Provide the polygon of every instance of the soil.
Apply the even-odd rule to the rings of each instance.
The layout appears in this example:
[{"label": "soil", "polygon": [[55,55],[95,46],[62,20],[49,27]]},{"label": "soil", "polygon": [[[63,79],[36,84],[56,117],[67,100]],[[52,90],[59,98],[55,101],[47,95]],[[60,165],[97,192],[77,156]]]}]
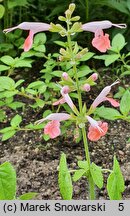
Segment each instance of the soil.
[{"label": "soil", "polygon": [[[77,169],[77,160],[85,160],[84,156],[83,143],[81,142],[77,144],[74,142],[73,135],[72,137],[73,132],[72,128],[69,128],[66,138],[61,137],[45,142],[42,137],[43,131],[32,131],[28,132],[22,131],[18,132],[15,136],[8,140],[0,143],[0,163],[7,161],[11,162],[15,168],[17,173],[17,196],[18,196],[26,192],[37,192],[38,196],[35,198],[40,200],[43,199],[54,199],[56,200],[61,198],[58,186],[58,168],[60,156],[62,152],[66,153],[67,159],[68,167],[72,169]],[[95,162],[96,164],[108,169],[112,168],[113,159],[113,155],[116,154],[121,167],[122,172],[124,176],[125,182],[125,190],[123,194],[123,199],[130,199],[130,143],[127,142],[130,134],[130,125],[123,121],[119,120],[109,122],[109,129],[108,133],[97,142],[90,142],[89,146],[91,157],[91,161]],[[87,183],[85,178],[84,178],[73,184],[74,186],[73,199],[88,199],[87,187]],[[100,190],[96,189],[96,199],[109,199],[105,187],[106,180],[107,174],[104,175],[105,180],[104,187]],[[25,121],[30,121],[30,115],[33,123],[35,117],[34,113],[30,113],[30,110],[27,110],[25,117]],[[11,116],[11,112],[9,110],[8,115]]]}]

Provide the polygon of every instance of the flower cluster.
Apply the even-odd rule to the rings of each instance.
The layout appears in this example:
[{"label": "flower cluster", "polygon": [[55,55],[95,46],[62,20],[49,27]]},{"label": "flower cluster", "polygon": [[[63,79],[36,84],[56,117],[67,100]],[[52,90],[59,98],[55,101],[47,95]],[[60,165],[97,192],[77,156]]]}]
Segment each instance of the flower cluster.
[{"label": "flower cluster", "polygon": [[[69,120],[77,122],[75,123],[77,124],[79,116],[80,115],[78,110],[71,99],[68,93],[69,93],[69,88],[68,86],[64,86],[61,88],[61,92],[62,98],[52,104],[55,105],[59,105],[57,104],[67,103],[71,109],[73,114],[74,115],[72,115],[65,113],[54,113],[49,115],[45,118],[39,120],[35,123],[39,124],[47,120],[49,120],[49,124],[48,122],[44,129],[44,133],[49,135],[51,139],[52,138],[55,138],[61,134],[60,127],[60,122],[62,121]],[[107,133],[108,129],[108,124],[105,122],[97,121],[95,120],[91,117],[88,115],[92,114],[97,106],[104,101],[108,100],[114,107],[118,107],[120,105],[117,101],[112,98],[107,97],[110,91],[112,86],[120,82],[118,80],[111,85],[104,88],[94,101],[90,107],[90,108],[87,113],[86,113],[80,118],[80,122],[79,126],[80,128],[81,123],[88,122],[90,123],[88,134],[88,138],[92,141],[97,141],[103,136]],[[67,74],[63,74],[63,76],[68,77]],[[95,76],[94,74],[90,76]]]}]

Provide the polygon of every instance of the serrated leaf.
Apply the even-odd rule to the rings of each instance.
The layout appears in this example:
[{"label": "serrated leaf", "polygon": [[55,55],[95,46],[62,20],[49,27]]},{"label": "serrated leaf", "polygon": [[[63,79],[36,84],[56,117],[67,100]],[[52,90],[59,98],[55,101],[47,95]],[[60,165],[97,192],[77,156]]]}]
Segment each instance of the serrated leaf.
[{"label": "serrated leaf", "polygon": [[26,193],[18,197],[19,200],[30,200],[34,198],[39,194],[34,192],[28,192],[30,193]]},{"label": "serrated leaf", "polygon": [[18,108],[20,108],[24,106],[25,104],[21,102],[16,102],[18,101],[8,104],[8,105],[11,109],[16,110]]},{"label": "serrated leaf", "polygon": [[35,35],[34,40],[34,45],[43,45],[46,41],[46,34],[44,33],[37,33],[39,34]]},{"label": "serrated leaf", "polygon": [[13,200],[15,198],[16,192],[16,173],[14,169],[10,163],[8,162],[6,162],[1,165],[0,166],[0,200]]},{"label": "serrated leaf", "polygon": [[105,60],[105,66],[108,66],[114,62],[118,59],[119,59],[120,55],[118,54],[110,54],[112,55],[107,55],[107,58]]},{"label": "serrated leaf", "polygon": [[1,91],[5,89],[10,90],[14,89],[15,88],[15,84],[14,80],[9,77],[3,76],[1,76],[0,79],[0,89]]},{"label": "serrated leaf", "polygon": [[39,98],[37,98],[36,101],[37,105],[42,108],[44,107],[45,103],[45,101],[44,101]]},{"label": "serrated leaf", "polygon": [[2,129],[1,128],[0,133],[5,133],[13,129],[11,128],[13,127],[7,127]]},{"label": "serrated leaf", "polygon": [[128,115],[128,114],[130,111],[130,92],[128,89],[124,94],[121,100],[120,105],[120,111],[121,111],[123,115]]},{"label": "serrated leaf", "polygon": [[58,77],[62,77],[63,71],[60,71],[56,70],[58,71],[53,71],[51,74],[54,76]]},{"label": "serrated leaf", "polygon": [[59,172],[58,179],[58,183],[60,188],[60,192],[64,200],[70,200],[72,199],[72,195],[73,189],[72,182],[70,174],[68,170],[66,159],[66,156],[63,152],[60,159]]},{"label": "serrated leaf", "polygon": [[36,89],[40,86],[45,84],[44,83],[43,81],[36,81],[31,83],[30,83],[27,88],[32,88]]},{"label": "serrated leaf", "polygon": [[24,82],[24,80],[22,79],[20,80],[18,80],[15,84],[15,88],[16,88]]},{"label": "serrated leaf", "polygon": [[103,106],[100,107],[98,108],[97,106],[95,113],[95,114],[102,118],[106,119],[111,120],[119,119],[121,117],[119,116],[123,116],[119,113],[120,112],[113,108],[107,108]]},{"label": "serrated leaf", "polygon": [[100,190],[103,186],[103,177],[101,168],[94,163],[92,163],[90,167],[90,171],[94,182],[95,184],[95,186],[96,184],[98,188],[99,186]]},{"label": "serrated leaf", "polygon": [[76,170],[73,176],[73,181],[75,182],[81,178],[85,173],[86,171],[83,169],[78,169],[80,170]]},{"label": "serrated leaf", "polygon": [[14,64],[15,60],[10,56],[6,55],[2,57],[1,56],[0,60],[4,63],[10,66]]},{"label": "serrated leaf", "polygon": [[0,63],[0,72],[5,71],[10,69],[10,67],[5,65],[1,65]]},{"label": "serrated leaf", "polygon": [[79,72],[76,74],[78,74],[78,78],[80,78],[85,76],[89,74],[90,73],[92,73],[92,69],[91,71],[90,67],[86,66],[82,66],[79,68]]},{"label": "serrated leaf", "polygon": [[120,200],[122,199],[122,195],[121,194],[124,190],[125,189],[124,185],[124,181],[120,168],[119,164],[115,156],[114,159],[113,171],[109,176],[107,182],[107,188],[108,194],[111,200]]},{"label": "serrated leaf", "polygon": [[115,35],[112,41],[112,46],[111,50],[118,52],[126,45],[124,36],[121,34],[119,33]]},{"label": "serrated leaf", "polygon": [[82,169],[83,169],[87,171],[89,170],[88,162],[86,161],[78,161],[78,166]]},{"label": "serrated leaf", "polygon": [[3,134],[2,139],[2,141],[5,141],[12,137],[16,132],[16,131],[12,129],[13,130],[10,130]]},{"label": "serrated leaf", "polygon": [[15,127],[19,126],[19,125],[22,121],[22,117],[21,116],[17,114],[18,115],[15,115],[12,119],[10,123],[12,127]]},{"label": "serrated leaf", "polygon": [[46,50],[45,45],[41,45],[34,47],[34,50],[39,52],[43,52],[43,54]]},{"label": "serrated leaf", "polygon": [[80,61],[86,61],[93,57],[94,55],[95,54],[91,52],[87,52],[87,53],[83,55],[80,59]]}]

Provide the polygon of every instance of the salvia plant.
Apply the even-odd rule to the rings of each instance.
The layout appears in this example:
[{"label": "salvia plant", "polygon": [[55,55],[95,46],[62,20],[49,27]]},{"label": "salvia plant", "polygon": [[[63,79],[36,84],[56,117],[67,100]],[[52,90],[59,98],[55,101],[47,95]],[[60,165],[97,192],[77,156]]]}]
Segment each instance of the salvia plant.
[{"label": "salvia plant", "polygon": [[[60,49],[58,57],[59,61],[70,65],[69,70],[62,72],[61,79],[56,85],[60,92],[61,97],[53,102],[53,106],[65,105],[69,107],[64,111],[52,113],[39,120],[36,121],[33,129],[39,128],[43,127],[43,123],[47,121],[47,124],[44,126],[44,134],[50,138],[53,139],[61,135],[61,128],[64,121],[68,121],[75,126],[74,135],[77,140],[81,135],[85,153],[85,160],[81,161],[82,160],[77,161],[78,169],[72,170],[68,170],[66,155],[62,153],[58,169],[59,173],[58,180],[61,194],[63,199],[69,200],[72,199],[73,189],[72,181],[77,181],[84,176],[88,182],[89,188],[89,199],[96,199],[95,194],[95,185],[100,189],[103,187],[103,173],[108,173],[109,175],[107,181],[107,189],[110,199],[122,199],[122,193],[125,189],[124,185],[124,181],[119,164],[115,155],[113,161],[113,169],[103,169],[91,161],[89,149],[88,140],[95,142],[99,140],[106,135],[109,127],[107,122],[103,121],[98,121],[93,117],[99,114],[99,116],[104,118],[103,112],[105,113],[105,107],[103,107],[104,111],[100,110],[99,106],[102,102],[107,101],[114,107],[113,116],[114,119],[122,118],[126,120],[129,120],[128,114],[130,110],[130,105],[125,107],[126,97],[130,97],[129,91],[126,92],[120,106],[120,103],[113,98],[108,96],[114,85],[119,84],[119,79],[104,88],[90,105],[88,98],[83,102],[83,96],[86,92],[90,92],[92,87],[96,84],[98,77],[98,73],[93,73],[86,78],[86,74],[81,75],[80,64],[81,62],[90,58],[94,53],[89,52],[87,48],[82,48],[77,42],[73,40],[73,35],[86,31],[91,32],[94,36],[92,40],[92,46],[104,54],[108,50],[112,49],[110,43],[109,35],[103,31],[111,27],[122,28],[126,28],[126,24],[115,24],[107,20],[91,22],[83,24],[79,22],[80,16],[72,16],[75,9],[75,4],[70,4],[68,9],[65,12],[65,16],[59,16],[59,20],[65,23],[66,25],[50,23],[51,24],[36,22],[24,22],[14,27],[3,30],[6,33],[10,32],[16,29],[27,30],[29,34],[24,43],[23,47],[25,52],[29,51],[33,45],[33,38],[36,33],[45,31],[56,32],[67,39],[62,48]],[[15,135],[16,130],[20,129],[21,117],[17,115],[12,119],[10,127],[1,130],[2,134],[10,132]],[[121,113],[114,108],[120,107]],[[75,94],[75,100],[71,96]],[[113,49],[113,53],[118,51]],[[114,55],[119,57],[119,53]],[[23,82],[21,81],[17,85]],[[113,42],[113,47],[115,43]],[[14,82],[13,85],[16,85]]]}]

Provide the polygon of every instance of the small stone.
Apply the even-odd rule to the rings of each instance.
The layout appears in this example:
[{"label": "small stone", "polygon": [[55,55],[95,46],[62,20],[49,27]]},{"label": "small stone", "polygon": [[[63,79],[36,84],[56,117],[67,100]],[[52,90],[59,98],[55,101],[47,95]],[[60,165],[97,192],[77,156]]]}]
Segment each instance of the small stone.
[{"label": "small stone", "polygon": [[124,156],[124,152],[120,150],[118,151],[121,156]]}]

